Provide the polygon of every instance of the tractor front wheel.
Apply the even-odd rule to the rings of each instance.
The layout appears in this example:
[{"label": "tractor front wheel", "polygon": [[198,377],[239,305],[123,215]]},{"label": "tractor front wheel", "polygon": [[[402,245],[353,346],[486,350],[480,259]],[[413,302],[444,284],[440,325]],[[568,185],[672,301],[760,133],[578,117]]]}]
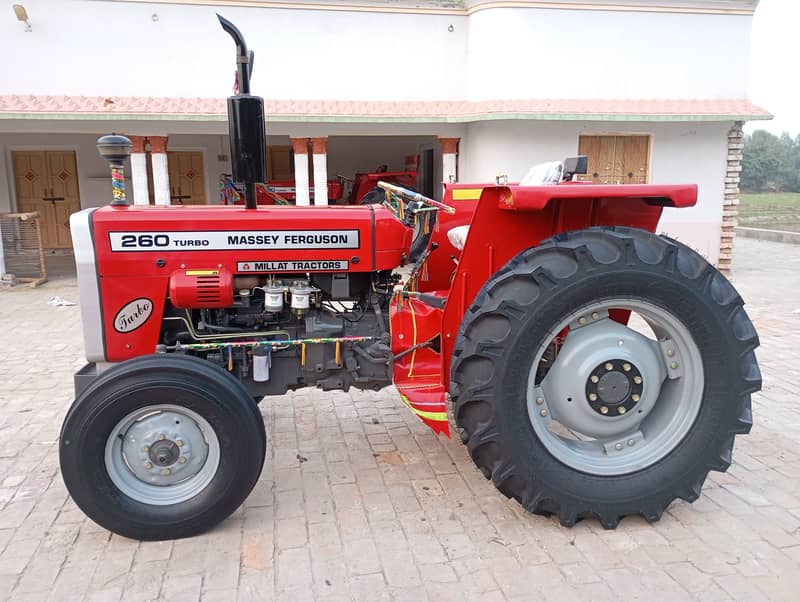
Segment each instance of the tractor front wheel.
[{"label": "tractor front wheel", "polygon": [[583,517],[597,517],[605,528],[614,528],[623,516],[638,514],[653,522],[676,497],[694,502],[710,469],[724,471],[730,464],[735,435],[749,432],[751,424],[751,393],[760,389],[760,375],[754,353],[758,339],[737,292],[723,276],[694,251],[673,240],[630,228],[594,228],[559,235],[515,257],[486,283],[465,316],[454,350],[451,374],[456,423],[475,463],[503,494],[517,499],[530,512],[557,515],[567,527]]},{"label": "tractor front wheel", "polygon": [[240,506],[257,482],[264,461],[266,438],[262,417],[247,390],[235,378],[203,359],[176,355],[156,355],[136,358],[117,365],[102,373],[75,401],[65,419],[60,436],[60,460],[63,479],[75,503],[95,522],[115,533],[135,539],[148,540],[176,539],[201,533],[227,517]]}]

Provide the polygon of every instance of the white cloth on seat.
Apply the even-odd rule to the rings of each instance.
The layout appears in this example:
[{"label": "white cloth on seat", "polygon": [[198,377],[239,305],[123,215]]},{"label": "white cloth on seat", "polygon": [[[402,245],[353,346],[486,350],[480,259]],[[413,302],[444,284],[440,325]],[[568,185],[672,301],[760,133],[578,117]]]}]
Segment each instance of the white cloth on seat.
[{"label": "white cloth on seat", "polygon": [[459,251],[463,250],[470,227],[469,224],[452,228],[446,233],[451,244]]},{"label": "white cloth on seat", "polygon": [[559,184],[562,178],[564,166],[559,160],[554,162],[548,162],[535,165],[531,168],[520,182],[520,186],[530,186],[553,185]]}]

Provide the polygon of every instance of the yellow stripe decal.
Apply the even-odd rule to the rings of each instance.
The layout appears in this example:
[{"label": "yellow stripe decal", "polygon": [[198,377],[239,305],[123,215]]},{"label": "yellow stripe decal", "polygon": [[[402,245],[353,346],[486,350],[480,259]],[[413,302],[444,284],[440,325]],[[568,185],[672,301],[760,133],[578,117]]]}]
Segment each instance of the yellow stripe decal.
[{"label": "yellow stripe decal", "polygon": [[454,189],[452,192],[452,198],[454,201],[463,200],[475,200],[479,199],[483,188],[471,188],[469,189]]},{"label": "yellow stripe decal", "polygon": [[431,412],[420,410],[412,406],[410,402],[406,396],[402,393],[400,393],[400,397],[407,406],[412,411],[417,415],[422,418],[434,421],[446,421],[448,420],[446,412]]},{"label": "yellow stripe decal", "polygon": [[220,271],[216,270],[187,270],[185,273],[186,276],[218,276]]},{"label": "yellow stripe decal", "polygon": [[[409,305],[410,313],[412,321],[413,329],[413,334],[412,347],[417,344],[417,328],[414,309],[414,303],[413,299],[409,299]],[[411,359],[408,372],[408,377],[412,377],[413,373],[414,366],[416,354],[416,348],[411,355]]]}]

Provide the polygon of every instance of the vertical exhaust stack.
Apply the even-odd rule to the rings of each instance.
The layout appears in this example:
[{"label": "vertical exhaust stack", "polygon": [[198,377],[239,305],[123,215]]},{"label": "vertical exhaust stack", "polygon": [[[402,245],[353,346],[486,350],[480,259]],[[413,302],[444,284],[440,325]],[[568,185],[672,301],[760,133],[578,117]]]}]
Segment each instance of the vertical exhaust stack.
[{"label": "vertical exhaust stack", "polygon": [[266,155],[266,139],[264,105],[263,98],[250,95],[250,79],[253,67],[254,53],[248,51],[243,35],[231,22],[217,14],[222,27],[235,41],[237,53],[237,75],[238,89],[234,96],[227,98],[228,120],[233,182],[238,187],[244,188],[247,209],[257,208],[256,197],[256,184],[267,182]]}]

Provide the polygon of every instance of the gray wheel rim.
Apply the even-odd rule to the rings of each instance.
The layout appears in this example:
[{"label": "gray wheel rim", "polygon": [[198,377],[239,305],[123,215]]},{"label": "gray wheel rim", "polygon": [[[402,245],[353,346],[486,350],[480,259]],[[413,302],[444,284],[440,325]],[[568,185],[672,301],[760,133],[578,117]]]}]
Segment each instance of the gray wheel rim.
[{"label": "gray wheel rim", "polygon": [[220,457],[220,446],[215,431],[203,417],[188,408],[170,404],[155,404],[133,411],[117,423],[110,433],[105,446],[105,466],[110,479],[123,494],[142,503],[161,506],[181,503],[196,496],[207,487],[217,473]]},{"label": "gray wheel rim", "polygon": [[[704,376],[700,351],[686,326],[671,311],[647,301],[626,299],[609,299],[590,304],[571,314],[553,328],[538,349],[529,374],[527,390],[527,404],[530,420],[537,437],[553,456],[568,466],[586,473],[606,476],[632,473],[652,465],[672,452],[688,433],[700,410],[704,388]],[[651,338],[611,319],[608,312],[612,309],[630,310],[642,318],[655,336]],[[550,344],[566,327],[570,330],[544,378],[537,382],[540,365]]]}]

